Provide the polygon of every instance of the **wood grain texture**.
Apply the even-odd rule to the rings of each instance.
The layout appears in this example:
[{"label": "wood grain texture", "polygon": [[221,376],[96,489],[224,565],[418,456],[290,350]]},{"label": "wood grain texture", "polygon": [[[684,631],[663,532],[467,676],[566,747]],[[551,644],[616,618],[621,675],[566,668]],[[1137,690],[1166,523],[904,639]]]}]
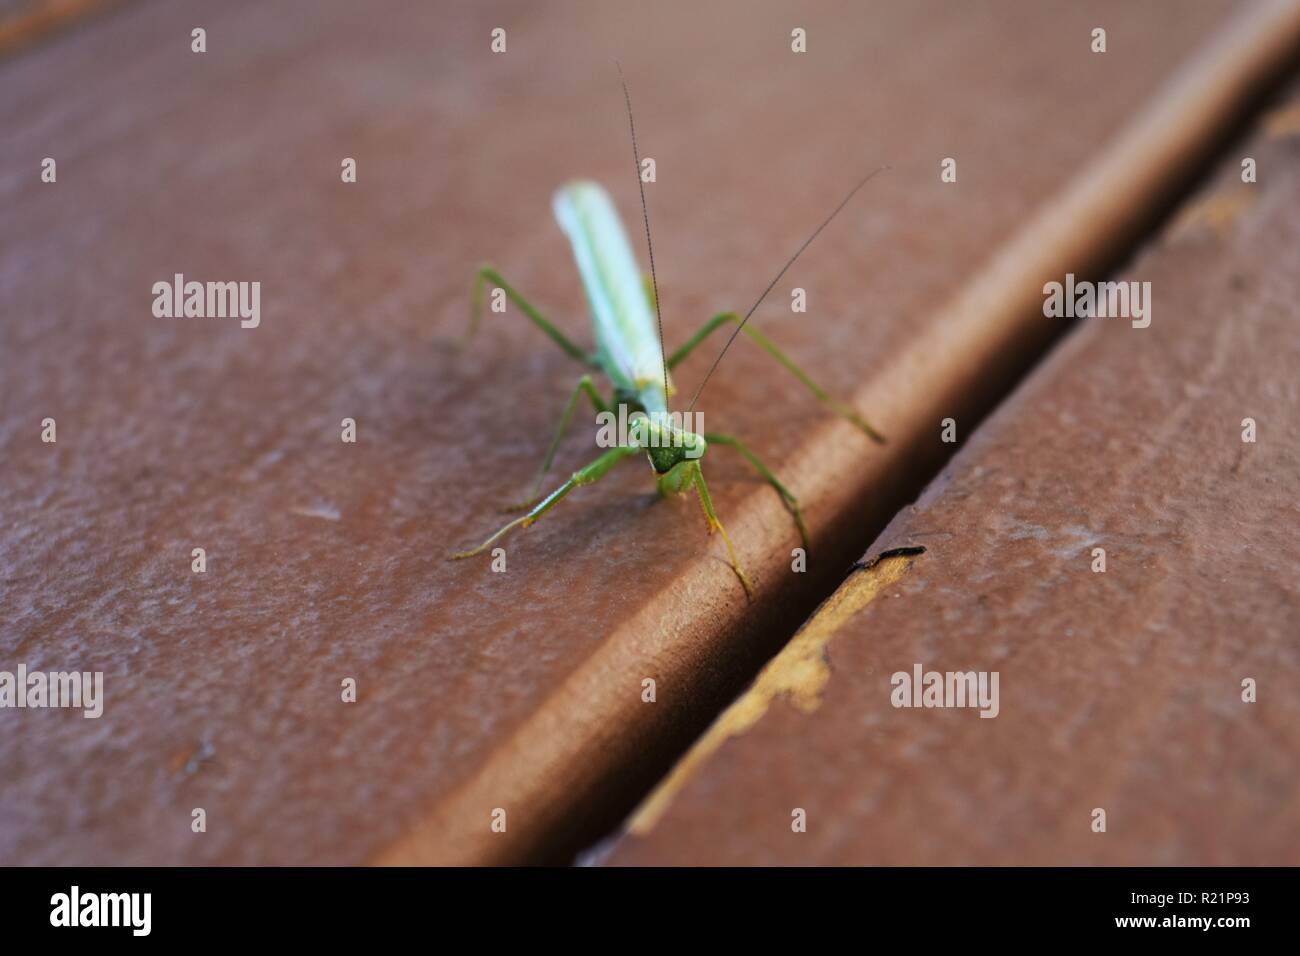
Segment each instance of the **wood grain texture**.
[{"label": "wood grain texture", "polygon": [[[1137,330],[1126,319],[1088,319],[980,430],[921,499],[895,520],[868,553],[912,545],[927,548],[884,594],[844,621],[833,598],[805,630],[835,632],[822,638],[826,676],[813,703],[789,696],[768,707],[764,717],[670,779],[631,821],[632,832],[608,857],[615,864],[1295,864],[1300,861],[1300,594],[1300,518],[1293,479],[1300,465],[1300,273],[1300,137],[1280,122],[1300,105],[1300,89],[1233,150],[1212,182],[1118,279],[1152,283],[1152,324]],[[925,670],[999,672],[1001,713],[989,720],[972,710],[894,708],[891,674]],[[1255,158],[1260,182],[1242,184],[1240,160]],[[807,833],[790,831],[794,806],[807,811]],[[1257,442],[1242,442],[1242,419],[1258,423]],[[1106,833],[1091,831],[1095,807],[1107,811]],[[1242,701],[1246,677],[1257,683],[1258,701]],[[1105,549],[1106,571],[1094,572],[1094,548]]]},{"label": "wood grain texture", "polygon": [[[961,311],[964,333],[948,335],[953,306],[1019,234],[1094,170],[1117,138],[1160,132],[1111,182],[1093,180],[1084,197],[1120,190],[1079,238],[1067,219],[1050,233],[1072,237],[1040,266],[1088,260],[1141,216],[1275,65],[1293,32],[1286,17],[1250,18],[1255,8],[1205,0],[1171,20],[1163,3],[1109,4],[1111,53],[1087,52],[1094,14],[1063,3],[813,5],[800,13],[816,52],[789,54],[790,17],[784,4],[681,6],[281,3],[138,5],[0,65],[0,229],[0,438],[4,531],[0,547],[0,661],[106,672],[106,716],[94,722],[47,710],[0,713],[0,861],[30,863],[335,863],[530,860],[618,794],[643,786],[863,545],[858,522],[883,517],[915,463],[940,452],[929,402],[958,402],[1041,332],[1002,301]],[[707,465],[716,503],[760,592],[748,605],[689,501],[659,502],[641,463],[587,490],[508,546],[508,573],[445,559],[498,525],[497,506],[524,491],[578,370],[516,314],[492,317],[471,350],[446,347],[464,328],[472,269],[486,258],[584,344],[580,287],[547,205],[554,186],[578,174],[605,182],[628,218],[637,204],[613,53],[631,79],[644,151],[658,160],[659,181],[649,190],[668,340],[677,343],[714,311],[743,307],[861,170],[886,160],[895,166],[787,277],[810,292],[810,313],[792,317],[786,289],[755,320],[836,393],[852,394],[892,439],[883,450],[827,416],[786,374],[741,342],[704,398],[709,424],[748,437],[804,500],[815,542],[808,576],[789,574],[795,531],[773,493],[720,454]],[[150,286],[179,272],[198,279],[262,282],[262,326],[152,319]],[[591,434],[576,432],[562,447],[559,474],[590,457]],[[1178,86],[1174,72],[1205,48],[1215,53]],[[958,186],[939,183],[938,161],[959,157]],[[58,157],[58,185],[38,181],[41,157]],[[684,392],[708,366],[701,356],[677,375]],[[507,26],[510,52],[491,55],[488,33]],[[359,182],[339,182],[342,157],[358,158]],[[508,833],[489,832],[492,808],[510,810]],[[190,53],[189,30],[207,28],[209,52]],[[340,704],[342,678],[358,679],[359,702]],[[39,443],[44,417],[58,419],[58,444]],[[342,418],[357,419],[358,444],[339,442]],[[207,809],[208,833],[190,833],[191,808]],[[190,550],[207,549],[207,574],[190,573]],[[659,680],[658,703],[641,703],[643,677]]]}]

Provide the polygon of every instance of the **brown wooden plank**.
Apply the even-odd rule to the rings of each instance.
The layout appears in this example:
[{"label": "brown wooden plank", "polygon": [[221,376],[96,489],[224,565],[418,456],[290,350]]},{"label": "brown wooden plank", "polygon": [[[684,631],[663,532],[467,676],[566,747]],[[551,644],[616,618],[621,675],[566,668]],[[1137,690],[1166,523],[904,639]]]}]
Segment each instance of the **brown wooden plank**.
[{"label": "brown wooden plank", "polygon": [[[1295,864],[1300,861],[1300,660],[1298,648],[1300,541],[1294,479],[1299,463],[1300,274],[1294,269],[1300,218],[1300,92],[1248,141],[1229,151],[1215,180],[1119,279],[1151,283],[1151,325],[1135,329],[1127,319],[1089,318],[973,438],[921,500],[896,519],[868,553],[923,546],[925,554],[885,559],[850,579],[639,811],[611,859],[614,863],[1093,864]],[[893,674],[926,671],[999,673],[998,714],[983,720],[975,710],[895,707]],[[1242,157],[1258,163],[1259,183],[1242,184]],[[807,814],[807,832],[791,832],[795,807]],[[1255,443],[1242,441],[1246,417],[1258,424]],[[1257,683],[1257,701],[1243,701],[1245,678]],[[1106,832],[1092,831],[1096,808],[1106,811]]]},{"label": "brown wooden plank", "polygon": [[[792,15],[783,3],[637,9],[600,5],[337,4],[147,4],[0,65],[3,191],[0,454],[5,462],[0,639],[4,662],[105,671],[108,702],[99,722],[36,710],[0,713],[0,859],[33,863],[467,861],[527,859],[589,825],[587,814],[644,784],[861,543],[846,515],[882,510],[934,443],[927,403],[969,394],[1040,336],[1011,294],[985,283],[1031,231],[1038,251],[1025,275],[1092,257],[1138,220],[1280,60],[1297,29],[1285,9],[1198,1],[1171,22],[1163,4],[1109,4],[1110,53],[1087,51],[1097,12],[1072,5],[824,4],[799,11],[814,45],[802,60],[788,51]],[[713,311],[743,306],[862,168],[887,160],[896,168],[787,277],[813,296],[808,316],[789,316],[787,288],[757,320],[837,394],[869,381],[854,399],[892,438],[880,449],[834,421],[756,350],[739,346],[705,397],[710,423],[749,437],[805,501],[815,542],[808,576],[788,572],[795,533],[779,502],[738,463],[709,459],[715,500],[760,591],[748,605],[688,502],[657,503],[643,467],[630,467],[510,544],[508,573],[444,560],[450,549],[481,538],[531,477],[576,370],[517,315],[498,316],[463,355],[443,346],[463,328],[471,269],[487,257],[584,344],[580,290],[548,208],[552,188],[577,174],[605,181],[628,217],[636,207],[621,100],[608,57],[619,54],[632,81],[644,151],[659,162],[650,198],[669,341],[680,341]],[[150,286],[179,272],[204,280],[259,280],[265,290],[260,328],[152,319]],[[589,431],[563,445],[563,469],[589,456]],[[951,154],[961,162],[957,188],[939,183],[938,161]],[[341,157],[358,157],[359,183],[339,183]],[[58,184],[38,181],[41,157],[58,157]],[[508,27],[508,54],[489,53],[488,32]],[[490,832],[492,808],[509,808],[508,833]],[[680,370],[684,389],[707,367],[704,355]],[[58,419],[57,445],[39,442],[42,418]],[[342,678],[358,679],[359,703],[340,703]],[[190,53],[189,31],[207,28],[209,52]],[[339,442],[342,418],[358,420],[358,444]],[[641,703],[643,677],[659,680],[658,703]],[[190,832],[192,808],[207,810],[208,832]],[[190,572],[195,546],[207,548],[208,572]]]}]

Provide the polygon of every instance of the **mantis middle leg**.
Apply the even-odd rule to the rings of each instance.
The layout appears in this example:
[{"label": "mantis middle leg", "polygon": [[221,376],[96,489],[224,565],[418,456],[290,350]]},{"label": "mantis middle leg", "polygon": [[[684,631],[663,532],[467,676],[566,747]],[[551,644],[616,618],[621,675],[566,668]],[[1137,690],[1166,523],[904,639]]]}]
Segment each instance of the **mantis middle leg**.
[{"label": "mantis middle leg", "polygon": [[[841,416],[855,425],[874,441],[884,444],[885,438],[854,410],[846,404],[833,398],[795,363],[770,339],[750,325],[744,324],[742,330],[766,352],[800,380],[813,395]],[[683,360],[702,342],[722,325],[742,322],[740,316],[732,311],[715,316],[707,322],[680,348],[667,359],[668,369],[672,369]]]},{"label": "mantis middle leg", "polygon": [[574,391],[566,404],[559,423],[540,470],[528,496],[523,502],[507,507],[505,511],[517,511],[529,508],[536,502],[547,474],[552,466],[558,447],[569,427],[578,402],[582,395],[586,393],[596,413],[611,411],[599,394],[590,376],[583,374]]},{"label": "mantis middle leg", "polygon": [[797,525],[805,551],[809,550],[809,535],[803,520],[798,500],[763,462],[739,439],[729,435],[717,433],[705,433],[703,437],[707,443],[731,447],[745,457],[755,469],[777,492]]}]

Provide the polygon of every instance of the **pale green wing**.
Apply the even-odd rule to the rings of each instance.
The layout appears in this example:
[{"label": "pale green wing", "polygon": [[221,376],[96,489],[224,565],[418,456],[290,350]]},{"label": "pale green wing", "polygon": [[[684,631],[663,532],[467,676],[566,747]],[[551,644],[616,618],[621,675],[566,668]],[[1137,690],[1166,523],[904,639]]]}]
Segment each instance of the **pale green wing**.
[{"label": "pale green wing", "polygon": [[637,262],[612,201],[604,189],[591,181],[574,181],[557,190],[553,200],[554,214],[570,242],[590,307],[599,353],[614,384],[640,392],[648,390],[661,392],[664,374],[662,348]]}]

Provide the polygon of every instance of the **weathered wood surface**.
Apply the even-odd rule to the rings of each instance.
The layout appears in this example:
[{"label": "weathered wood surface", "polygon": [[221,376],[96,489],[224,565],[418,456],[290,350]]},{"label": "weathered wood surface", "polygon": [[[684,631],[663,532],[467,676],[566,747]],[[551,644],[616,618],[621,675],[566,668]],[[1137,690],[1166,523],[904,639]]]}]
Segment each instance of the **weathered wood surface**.
[{"label": "weathered wood surface", "polygon": [[[898,516],[869,552],[924,546],[924,555],[887,559],[850,579],[639,811],[611,860],[618,863],[1051,864],[1300,864],[1300,516],[1294,490],[1300,463],[1300,272],[1300,94],[1299,90],[1247,141],[1230,150],[1212,182],[1118,279],[1152,283],[1151,325],[1136,329],[1125,319],[1090,318],[979,431],[917,504]],[[976,710],[894,707],[892,674],[925,671],[999,672],[999,713],[983,720]],[[1242,158],[1258,162],[1259,182],[1242,184]],[[807,832],[791,831],[793,807],[806,811]],[[1105,833],[1092,830],[1097,808],[1106,811]],[[1242,441],[1247,417],[1256,423],[1255,442]],[[1256,702],[1244,701],[1246,679],[1256,682]]]},{"label": "weathered wood surface", "polygon": [[[1096,259],[1135,226],[1279,61],[1295,33],[1294,16],[1226,3],[1114,3],[1097,10],[1041,3],[814,5],[793,18],[784,4],[716,6],[357,4],[137,4],[0,63],[0,314],[1,665],[105,671],[106,713],[96,722],[53,710],[0,712],[0,861],[26,863],[480,861],[530,859],[646,783],[863,545],[858,529],[885,520],[918,464],[940,453],[935,408],[968,408],[1043,338],[1022,307],[1043,272]],[[690,501],[657,502],[644,465],[629,465],[508,545],[508,573],[444,558],[497,526],[496,506],[525,489],[577,370],[516,313],[491,317],[474,347],[458,355],[445,345],[463,330],[472,268],[486,258],[585,344],[580,289],[548,207],[552,188],[577,174],[604,181],[631,221],[637,197],[612,55],[620,56],[632,84],[643,151],[659,164],[650,195],[668,339],[677,343],[714,311],[744,307],[848,183],[879,161],[894,166],[792,271],[757,321],[834,392],[850,395],[891,437],[882,449],[833,419],[758,352],[741,342],[704,398],[709,425],[746,435],[803,499],[815,542],[808,575],[789,574],[795,531],[773,493],[719,453],[707,464],[715,500],[760,591],[747,605]],[[152,318],[150,286],[180,271],[193,279],[261,281],[262,324]],[[591,455],[589,429],[564,443],[560,474]],[[1103,16],[1111,51],[1089,53],[1088,34]],[[809,314],[790,315],[788,286],[809,289]],[[705,352],[678,375],[685,391],[708,366]],[[793,25],[809,30],[809,54],[789,53]],[[508,28],[508,53],[489,53],[489,30]],[[38,180],[43,156],[58,157],[58,184]],[[944,156],[959,160],[958,184],[938,181]],[[509,809],[507,834],[489,832],[492,808]],[[339,182],[345,156],[358,158],[359,182]],[[189,51],[193,26],[208,30],[208,53]],[[58,420],[58,444],[39,442],[43,418]],[[340,703],[340,681],[357,679],[359,702]],[[191,573],[191,548],[207,549],[207,573]],[[357,444],[340,442],[342,418],[358,421]],[[658,679],[658,703],[640,701],[645,676]],[[207,810],[207,833],[191,833],[192,808]]]}]

